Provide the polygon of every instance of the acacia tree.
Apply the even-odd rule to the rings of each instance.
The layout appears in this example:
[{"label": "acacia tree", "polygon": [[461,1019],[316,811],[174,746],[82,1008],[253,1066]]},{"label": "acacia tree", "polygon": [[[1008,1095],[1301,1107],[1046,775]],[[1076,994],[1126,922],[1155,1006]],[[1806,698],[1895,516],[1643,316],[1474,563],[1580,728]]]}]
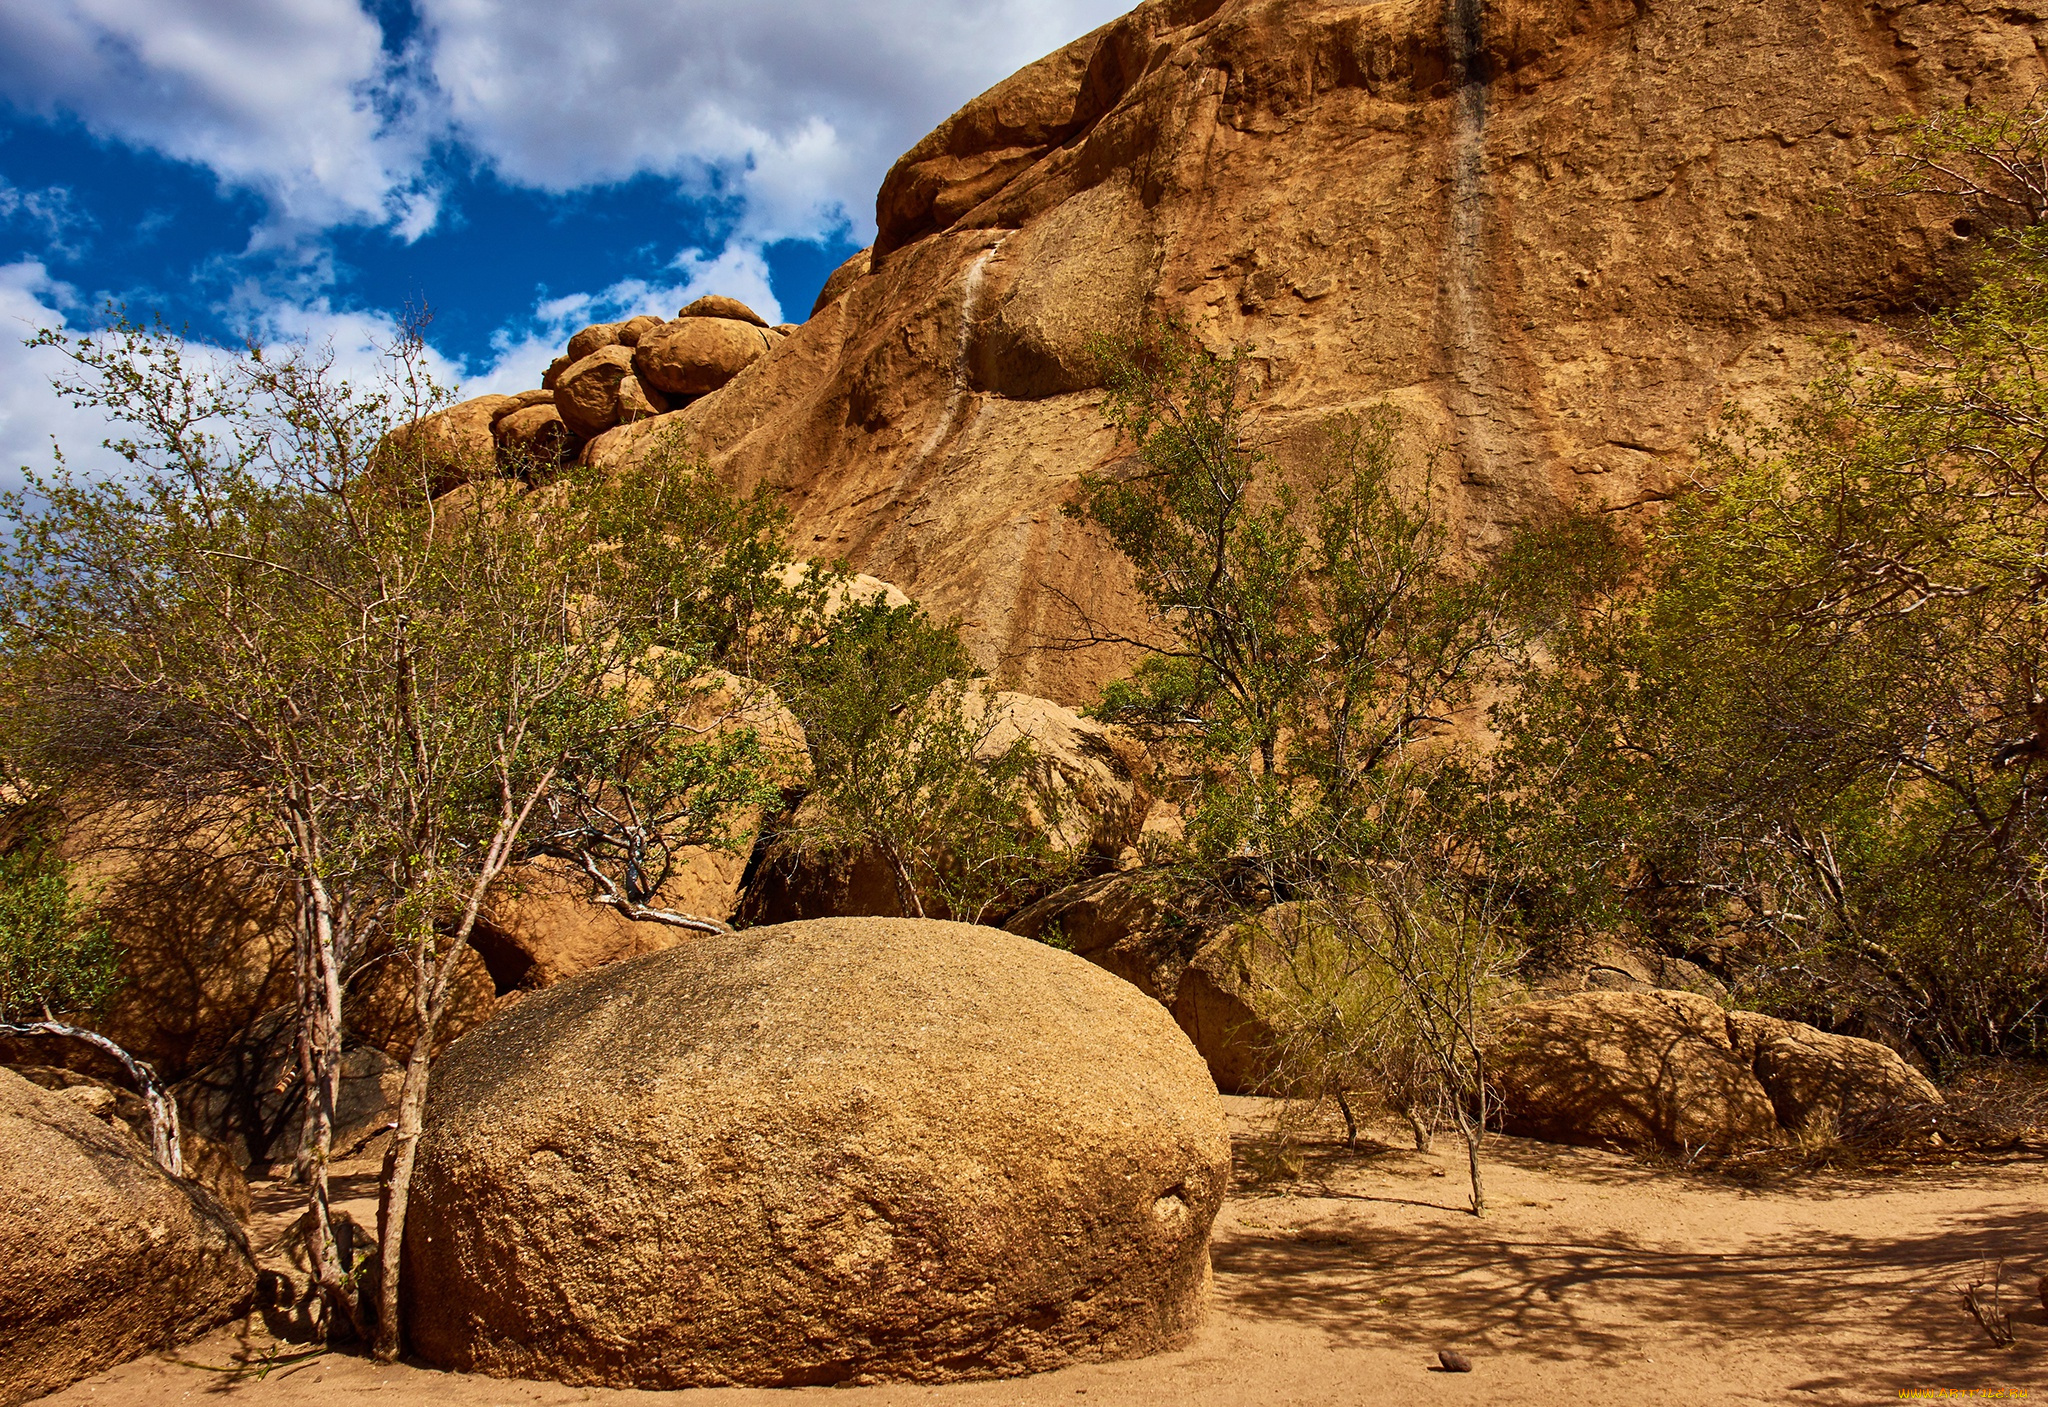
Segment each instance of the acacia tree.
[{"label": "acacia tree", "polygon": [[[1147,730],[1158,747],[1180,750],[1188,787],[1188,844],[1176,869],[1193,882],[1239,889],[1247,860],[1260,879],[1242,901],[1302,900],[1315,917],[1265,980],[1272,1014],[1312,1085],[1339,1090],[1360,1072],[1399,1078],[1390,1103],[1447,1110],[1468,1141],[1476,1212],[1484,1208],[1478,1165],[1485,1093],[1478,1038],[1502,953],[1504,899],[1516,886],[1487,863],[1483,773],[1452,737],[1487,682],[1504,680],[1545,633],[1612,569],[1618,550],[1603,524],[1577,515],[1520,534],[1488,560],[1462,561],[1434,498],[1433,460],[1414,464],[1404,491],[1398,417],[1389,407],[1331,421],[1319,457],[1288,485],[1253,439],[1243,349],[1224,356],[1204,350],[1183,327],[1163,323],[1126,346],[1103,345],[1107,415],[1131,453],[1108,474],[1084,475],[1073,513],[1096,524],[1129,560],[1160,639],[1124,641],[1147,651],[1131,678],[1109,686],[1097,713]],[[1373,987],[1393,995],[1394,1006],[1359,998]]]},{"label": "acacia tree", "polygon": [[92,902],[74,893],[67,867],[40,837],[32,836],[0,861],[0,1035],[61,1038],[80,1042],[115,1060],[126,1071],[146,1105],[150,1119],[152,1152],[159,1165],[176,1177],[184,1174],[177,1107],[151,1066],[87,1023],[120,984],[119,951],[106,924],[98,919]]},{"label": "acacia tree", "polygon": [[1297,491],[1252,439],[1253,396],[1244,376],[1245,350],[1212,354],[1179,325],[1162,322],[1128,344],[1098,343],[1108,390],[1103,410],[1131,453],[1109,472],[1083,475],[1071,514],[1095,524],[1130,562],[1158,636],[1144,640],[1091,631],[1085,643],[1124,642],[1145,651],[1132,675],[1107,687],[1097,712],[1189,752],[1185,769],[1204,776],[1197,825],[1216,854],[1263,853],[1295,831],[1291,819],[1307,799],[1334,816],[1354,816],[1411,787],[1390,777],[1447,755],[1420,745],[1451,730],[1488,680],[1503,678],[1511,662],[1608,569],[1616,553],[1610,533],[1594,519],[1575,515],[1517,536],[1489,560],[1461,562],[1436,500],[1433,456],[1412,467],[1413,487],[1401,488],[1400,417],[1390,406],[1332,419]]},{"label": "acacia tree", "polygon": [[849,604],[827,619],[811,618],[780,668],[781,691],[805,730],[814,775],[807,800],[780,828],[786,846],[840,857],[873,856],[886,865],[903,913],[981,923],[1065,882],[1079,858],[1050,839],[1060,826],[1061,800],[1052,789],[1036,786],[1037,752],[1028,736],[994,747],[1002,717],[987,684],[968,678],[977,672],[954,627],[936,624],[920,608],[874,600]]},{"label": "acacia tree", "polygon": [[1557,883],[1587,912],[1635,918],[1670,946],[1733,974],[1751,997],[1814,1020],[1912,1044],[1934,1063],[2040,1046],[2048,1003],[2048,710],[2041,687],[2048,676],[2048,393],[2037,370],[2048,351],[2048,230],[2009,235],[1976,267],[1981,286],[1958,307],[1931,320],[1905,371],[1842,355],[1782,429],[1741,422],[1706,447],[1703,482],[1654,532],[1645,569],[1574,634],[1558,671],[1506,717],[1529,803],[1528,848],[1558,855]]},{"label": "acacia tree", "polygon": [[[297,909],[298,1046],[309,1111],[300,1166],[309,1188],[312,1267],[331,1316],[352,1317],[386,1357],[396,1353],[399,1250],[436,1029],[445,1011],[455,959],[541,803],[626,753],[648,752],[690,702],[688,659],[709,648],[691,619],[713,567],[674,571],[708,485],[664,463],[614,477],[572,472],[538,491],[485,482],[433,500],[426,436],[395,434],[439,399],[419,372],[417,337],[402,343],[388,384],[364,389],[340,380],[322,357],[249,355],[219,368],[192,368],[177,340],[123,323],[102,338],[44,338],[71,356],[78,373],[62,387],[136,431],[113,445],[134,468],[127,477],[84,482],[60,470],[4,501],[16,530],[0,590],[11,731],[23,768],[49,787],[141,797],[169,818],[208,813],[260,836]],[[357,1295],[328,1218],[327,1169],[341,1070],[344,995],[353,972],[376,952],[398,952],[409,966],[416,1025],[383,1186],[381,1267],[375,1298]],[[760,546],[743,531],[722,541],[746,558]]]},{"label": "acacia tree", "polygon": [[1107,388],[1102,412],[1131,453],[1108,472],[1083,474],[1067,514],[1093,523],[1130,562],[1155,635],[1139,639],[1101,630],[1081,602],[1067,602],[1088,626],[1082,645],[1113,643],[1138,647],[1144,654],[1132,676],[1106,690],[1101,713],[1189,738],[1214,756],[1247,760],[1258,776],[1270,778],[1276,769],[1284,710],[1300,685],[1310,648],[1298,603],[1298,587],[1309,549],[1294,492],[1271,476],[1269,456],[1250,442],[1247,416],[1254,402],[1244,349],[1213,355],[1179,324],[1159,321],[1128,343],[1100,340],[1093,348]]}]

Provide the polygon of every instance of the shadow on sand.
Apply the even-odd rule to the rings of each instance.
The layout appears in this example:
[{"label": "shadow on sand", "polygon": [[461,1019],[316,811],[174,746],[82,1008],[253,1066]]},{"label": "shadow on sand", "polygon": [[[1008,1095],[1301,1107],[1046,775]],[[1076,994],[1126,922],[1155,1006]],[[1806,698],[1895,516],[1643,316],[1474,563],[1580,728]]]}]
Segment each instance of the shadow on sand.
[{"label": "shadow on sand", "polygon": [[[1826,1364],[1797,1388],[1894,1395],[1899,1389],[2015,1385],[2048,1381],[2048,1317],[2035,1286],[2048,1268],[2048,1194],[2037,1208],[2014,1209],[2009,1198],[1979,1214],[1951,1215],[1910,1235],[1817,1236],[1805,1229],[1751,1238],[1737,1254],[1685,1249],[1680,1238],[1590,1234],[1560,1226],[1552,1236],[1511,1214],[1478,1220],[1463,1204],[1463,1176],[1428,1181],[1431,1163],[1418,1154],[1380,1144],[1319,1144],[1296,1149],[1301,1171],[1288,1192],[1339,1204],[1307,1223],[1263,1226],[1254,1188],[1237,1223],[1220,1228],[1212,1248],[1219,1297],[1235,1313],[1311,1326],[1341,1344],[1483,1342],[1503,1351],[1555,1360],[1596,1360],[1642,1353],[1646,1343],[1678,1336],[1772,1344],[1777,1336],[1831,1345]],[[1713,1178],[1681,1175],[1612,1155],[1490,1138],[1487,1159],[1577,1182],[1715,1191],[1731,1199],[1757,1197]],[[2003,1260],[2004,1300],[2019,1338],[2014,1348],[1995,1350],[1964,1310],[1957,1289]],[[1853,1179],[1832,1179],[1804,1195],[1854,1195]]]}]

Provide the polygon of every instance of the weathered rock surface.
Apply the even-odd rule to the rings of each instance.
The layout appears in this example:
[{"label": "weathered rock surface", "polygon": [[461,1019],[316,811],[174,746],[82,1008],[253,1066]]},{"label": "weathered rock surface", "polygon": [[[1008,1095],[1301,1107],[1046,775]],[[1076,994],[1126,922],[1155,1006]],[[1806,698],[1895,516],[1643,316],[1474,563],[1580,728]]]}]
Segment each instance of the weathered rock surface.
[{"label": "weathered rock surface", "polygon": [[551,402],[516,409],[498,420],[494,427],[500,466],[517,472],[524,472],[561,465],[573,458],[579,443]]},{"label": "weathered rock surface", "polygon": [[730,317],[685,315],[643,335],[633,353],[633,368],[645,384],[666,395],[678,397],[698,396],[721,388],[771,350],[780,339],[760,324]]},{"label": "weathered rock surface", "polygon": [[616,336],[619,344],[627,346],[637,346],[640,337],[662,325],[663,319],[654,316],[642,314],[626,320],[616,325]]},{"label": "weathered rock surface", "polygon": [[717,467],[741,485],[786,482],[797,534],[963,623],[980,661],[1011,687],[1071,705],[1128,665],[1125,651],[1046,649],[1077,630],[1070,597],[1109,630],[1136,636],[1146,625],[1121,563],[1095,532],[1058,514],[1077,477],[1116,453],[1098,412],[1086,339],[1157,311],[1182,317],[1213,346],[1250,341],[1264,391],[1259,434],[1293,467],[1329,418],[1385,398],[1406,411],[1414,435],[1449,445],[1445,486],[1463,548],[1482,552],[1518,523],[1576,502],[1646,513],[1688,478],[1695,438],[1730,400],[1770,415],[1819,365],[1813,333],[1883,339],[1881,319],[1941,284],[1968,245],[1941,204],[1882,200],[1825,208],[1898,117],[1957,102],[2022,99],[2037,84],[2044,20],[2034,9],[1936,2],[1876,9],[1846,0],[1776,0],[1731,12],[1689,4],[1344,5],[1330,0],[1154,0],[1007,80],[951,117],[898,163],[878,196],[878,244],[834,276],[813,318],[743,377],[676,413]]},{"label": "weathered rock surface", "polygon": [[1016,914],[1004,926],[1010,931],[1061,945],[1137,987],[1167,1008],[1208,1066],[1218,1090],[1230,1094],[1282,1093],[1275,1071],[1273,1031],[1251,1002],[1255,965],[1265,950],[1260,940],[1266,916],[1228,924],[1220,916],[1186,911],[1194,895],[1169,903],[1159,875],[1141,870],[1095,877],[1057,891]]},{"label": "weathered rock surface", "polygon": [[751,308],[740,300],[723,295],[711,294],[700,297],[678,312],[678,318],[717,318],[737,320],[765,328],[769,325]]},{"label": "weathered rock surface", "polygon": [[[272,1163],[290,1163],[298,1153],[305,1114],[304,1094],[296,1079],[296,1030],[282,1013],[258,1023],[217,1061],[174,1086],[182,1117],[191,1130],[222,1146],[240,1169],[262,1170]],[[344,1049],[340,1095],[335,1112],[333,1144],[338,1156],[371,1138],[394,1119],[403,1072],[402,1064],[374,1046],[357,1044]]]},{"label": "weathered rock surface", "polygon": [[1772,1103],[1781,1127],[1793,1132],[1847,1129],[1918,1107],[1942,1103],[1942,1096],[1932,1083],[1889,1048],[1877,1042],[1824,1032],[1806,1024],[1744,1011],[1728,1012],[1731,1038],[1739,1057],[1746,1060]]},{"label": "weathered rock surface", "polygon": [[837,301],[856,281],[869,273],[872,266],[872,250],[868,249],[851,256],[828,277],[814,303],[811,313],[813,317],[826,306]]},{"label": "weathered rock surface", "polygon": [[1826,1132],[1851,1128],[1859,1121],[1941,1102],[1936,1089],[1885,1046],[1766,1017],[1725,1011],[1709,999],[1677,990],[1640,993],[1592,991],[1509,1008],[1489,1038],[1489,1075],[1501,1101],[1501,1124],[1507,1131],[1559,1142],[1674,1150],[1726,1150],[1774,1142],[1804,1131]]},{"label": "weathered rock surface", "polygon": [[666,413],[670,408],[668,399],[659,392],[643,385],[636,375],[628,374],[620,383],[618,389],[618,402],[621,424],[646,419]]},{"label": "weathered rock surface", "polygon": [[565,353],[572,364],[585,358],[605,347],[620,344],[620,324],[616,323],[590,324],[572,335],[566,346]]},{"label": "weathered rock surface", "polygon": [[[494,892],[485,914],[480,919],[473,939],[499,991],[529,990],[550,986],[566,978],[629,957],[659,951],[694,936],[681,929],[625,918],[614,908],[593,903],[591,882],[570,862],[544,856],[512,868]],[[684,895],[663,893],[668,905],[686,912]],[[732,910],[704,916],[723,920]]]},{"label": "weathered rock surface", "polygon": [[512,397],[488,395],[467,400],[425,417],[412,426],[393,432],[392,443],[400,452],[404,471],[408,477],[422,476],[430,496],[438,496],[472,479],[493,477],[497,468],[496,443],[491,432],[494,419],[514,407]]},{"label": "weathered rock surface", "polygon": [[507,416],[516,411],[539,405],[553,405],[554,394],[551,389],[535,389],[517,393],[505,398],[508,403],[493,413],[492,425],[495,432]]},{"label": "weathered rock surface", "polygon": [[969,687],[958,690],[962,721],[976,734],[976,757],[985,762],[1001,757],[1021,742],[1030,748],[1035,759],[1033,790],[1040,802],[1040,820],[1057,850],[1091,850],[1113,858],[1136,840],[1151,799],[1138,785],[1133,764],[1139,748],[1107,727],[1055,702],[1016,692]]},{"label": "weathered rock surface", "polygon": [[615,344],[604,345],[577,360],[562,373],[554,388],[556,409],[567,428],[579,440],[588,440],[620,423],[623,414],[620,398],[620,384],[633,372],[636,350]]},{"label": "weathered rock surface", "polygon": [[[149,1157],[153,1134],[147,1104],[136,1092],[71,1070],[52,1066],[12,1066],[12,1071],[36,1086],[64,1095],[110,1128],[135,1140],[135,1147]],[[203,1187],[240,1223],[247,1223],[253,1208],[242,1164],[226,1147],[191,1126],[181,1111],[180,1143],[184,1176]]]},{"label": "weathered rock surface", "polygon": [[255,1271],[246,1240],[231,1215],[198,1185],[166,1175],[126,1132],[118,1133],[65,1094],[42,1089],[0,1068],[0,1346],[0,1404],[12,1407],[142,1353],[184,1342],[226,1320],[246,1306],[254,1289]]},{"label": "weathered rock surface", "polygon": [[1170,1008],[1191,955],[1159,930],[1166,910],[1150,876],[1120,873],[1093,877],[1052,893],[1011,917],[1004,925],[1007,931],[1067,949],[1126,981]]},{"label": "weathered rock surface", "polygon": [[[1092,851],[1113,858],[1135,838],[1149,801],[1139,789],[1130,763],[1134,749],[1102,725],[1048,700],[949,680],[936,687],[932,700],[954,709],[974,740],[975,757],[984,764],[996,761],[1021,742],[1030,746],[1034,759],[1030,781],[1029,820],[1058,852]],[[889,866],[875,854],[829,855],[779,839],[763,856],[741,910],[748,923],[777,923],[836,916],[906,916],[907,910]],[[859,577],[833,593],[889,601],[887,584]],[[939,911],[932,896],[919,895],[929,913]],[[791,581],[808,568],[798,565],[784,576]],[[799,812],[795,832],[802,833],[805,817]],[[843,603],[828,597],[828,611]]]},{"label": "weathered rock surface", "polygon": [[722,1383],[787,1384],[999,1376],[1183,1344],[1201,1319],[1208,1280],[1207,1233],[1228,1177],[1229,1147],[1221,1110],[1200,1061],[1155,1002],[1073,956],[987,928],[897,920],[837,920],[739,932],[636,959],[525,998],[482,1039],[457,1044],[438,1066],[405,1246],[408,1335],[423,1359],[463,1371],[660,1388]]},{"label": "weathered rock surface", "polygon": [[1553,936],[1523,958],[1519,966],[1519,976],[1537,996],[1563,995],[1586,990],[1646,992],[1658,989],[1688,991],[1722,1004],[1729,996],[1728,985],[1697,963],[1663,953],[1648,944],[1612,935],[1585,935],[1569,932]]},{"label": "weathered rock surface", "polygon": [[1275,1068],[1273,1029],[1255,1008],[1251,993],[1255,964],[1259,959],[1256,919],[1222,932],[1202,947],[1181,974],[1170,1005],[1173,1017],[1203,1056],[1220,1091],[1242,1094],[1282,1093]]},{"label": "weathered rock surface", "polygon": [[[147,808],[80,796],[56,830],[58,854],[71,865],[80,888],[98,894],[98,911],[121,952],[121,980],[95,1027],[172,1081],[218,1057],[254,1020],[288,1000],[293,986],[289,909],[259,867],[222,828],[195,827],[175,836],[165,836],[160,817]],[[40,1038],[0,1042],[0,1062],[73,1066],[118,1078],[118,1067],[101,1063],[76,1041]]]},{"label": "weathered rock surface", "polygon": [[[822,612],[830,620],[849,606],[863,606],[878,602],[885,609],[894,610],[913,605],[911,598],[893,584],[865,574],[857,574],[833,583],[826,589]],[[810,562],[790,562],[782,571],[779,578],[783,587],[795,590],[812,576],[814,569]]]}]

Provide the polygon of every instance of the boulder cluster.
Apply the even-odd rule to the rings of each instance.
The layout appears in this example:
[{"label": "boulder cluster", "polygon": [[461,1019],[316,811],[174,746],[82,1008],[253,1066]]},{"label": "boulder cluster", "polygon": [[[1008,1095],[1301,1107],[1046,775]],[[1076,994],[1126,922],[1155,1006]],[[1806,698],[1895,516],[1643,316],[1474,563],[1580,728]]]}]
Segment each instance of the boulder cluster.
[{"label": "boulder cluster", "polygon": [[667,322],[648,315],[581,328],[547,369],[539,388],[510,395],[487,395],[465,400],[420,421],[413,432],[436,494],[469,480],[508,472],[525,478],[574,461],[609,431],[681,408],[722,387],[776,347],[791,329],[773,328],[743,302],[723,295],[708,295],[695,300]]}]

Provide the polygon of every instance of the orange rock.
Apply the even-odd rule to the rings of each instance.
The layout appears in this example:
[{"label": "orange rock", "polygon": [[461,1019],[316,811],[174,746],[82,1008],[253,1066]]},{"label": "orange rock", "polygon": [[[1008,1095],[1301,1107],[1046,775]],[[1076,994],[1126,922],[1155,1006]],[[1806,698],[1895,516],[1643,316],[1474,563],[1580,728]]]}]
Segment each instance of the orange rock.
[{"label": "orange rock", "polygon": [[667,398],[658,391],[643,384],[636,375],[628,374],[618,385],[618,400],[622,424],[646,419],[666,413],[670,407]]},{"label": "orange rock", "polygon": [[1940,1103],[1939,1091],[1885,1046],[1751,1013],[1729,1011],[1694,993],[1663,990],[1647,992],[1592,991],[1511,1007],[1497,1019],[1488,1044],[1489,1079],[1500,1095],[1502,1126],[1508,1131],[1563,1142],[1616,1146],[1726,1150],[1777,1141],[1810,1128],[1819,1117],[1829,1129],[1848,1129],[1862,1120]]},{"label": "orange rock", "polygon": [[818,312],[844,295],[857,279],[864,277],[870,272],[872,250],[864,249],[841,264],[827,279],[814,302],[811,316],[815,317]]},{"label": "orange rock", "polygon": [[392,433],[387,446],[397,454],[396,467],[408,482],[424,483],[430,496],[437,497],[474,478],[494,477],[496,472],[496,443],[492,435],[493,420],[514,407],[513,397],[487,395],[460,402]]},{"label": "orange rock", "polygon": [[635,350],[610,343],[584,356],[563,372],[555,387],[555,408],[572,435],[579,440],[588,440],[620,423],[623,415],[619,392],[621,383],[633,371]]},{"label": "orange rock", "polygon": [[620,345],[635,346],[644,334],[662,325],[662,319],[649,315],[639,315],[616,324],[616,337]]},{"label": "orange rock", "polygon": [[620,344],[621,323],[603,323],[587,326],[571,336],[566,348],[566,354],[572,363],[579,361],[604,347]]},{"label": "orange rock", "polygon": [[689,316],[680,318],[644,335],[633,352],[633,367],[644,385],[671,396],[692,396],[719,389],[775,346],[775,335],[751,322],[718,316]]},{"label": "orange rock", "polygon": [[411,1348],[437,1366],[501,1376],[663,1389],[702,1384],[813,1384],[1005,1376],[1180,1347],[1196,1333],[1209,1302],[1209,1232],[1230,1172],[1230,1143],[1221,1105],[1200,1061],[1155,1002],[1073,956],[990,928],[907,920],[839,919],[701,938],[527,997],[437,1065],[404,1245],[403,1316]]},{"label": "orange rock", "polygon": [[[1969,248],[1938,201],[1883,200],[1824,210],[1897,118],[1943,104],[2021,100],[2038,81],[2031,19],[1948,0],[1892,11],[1879,32],[1864,11],[1823,0],[1785,0],[1744,8],[1740,24],[1702,26],[1692,11],[1605,1],[1481,7],[1476,31],[1447,35],[1442,6],[1360,6],[1323,0],[1154,0],[969,102],[896,164],[878,196],[876,248],[836,277],[813,317],[764,365],[681,412],[698,445],[731,482],[785,484],[797,534],[963,623],[970,648],[1009,686],[1072,705],[1130,664],[1128,649],[1061,650],[1082,602],[1108,634],[1148,630],[1124,565],[1095,532],[1058,514],[1079,473],[1111,462],[1086,337],[1130,328],[1147,311],[1181,316],[1213,347],[1252,343],[1263,394],[1256,431],[1289,470],[1300,469],[1321,424],[1383,399],[1403,408],[1416,440],[1447,447],[1438,482],[1464,551],[1484,552],[1516,524],[1578,502],[1646,514],[1693,472],[1695,439],[1731,401],[1769,415],[1788,404],[1820,364],[1810,334],[1886,335],[1878,316],[1939,288]],[[1485,86],[1458,87],[1466,51]]]},{"label": "orange rock", "polygon": [[526,472],[560,465],[573,458],[577,444],[554,404],[534,404],[514,411],[498,420],[494,428],[501,466],[515,472]]},{"label": "orange rock", "polygon": [[733,319],[761,327],[767,327],[766,321],[741,301],[727,296],[714,294],[702,296],[678,312],[678,319],[707,317]]},{"label": "orange rock", "polygon": [[0,1402],[23,1403],[128,1359],[193,1339],[248,1307],[257,1274],[246,1237],[227,1210],[196,1184],[165,1174],[131,1135],[116,1132],[67,1095],[38,1088],[10,1071],[0,1069],[0,1323],[7,1326],[6,1352],[0,1355]]}]

